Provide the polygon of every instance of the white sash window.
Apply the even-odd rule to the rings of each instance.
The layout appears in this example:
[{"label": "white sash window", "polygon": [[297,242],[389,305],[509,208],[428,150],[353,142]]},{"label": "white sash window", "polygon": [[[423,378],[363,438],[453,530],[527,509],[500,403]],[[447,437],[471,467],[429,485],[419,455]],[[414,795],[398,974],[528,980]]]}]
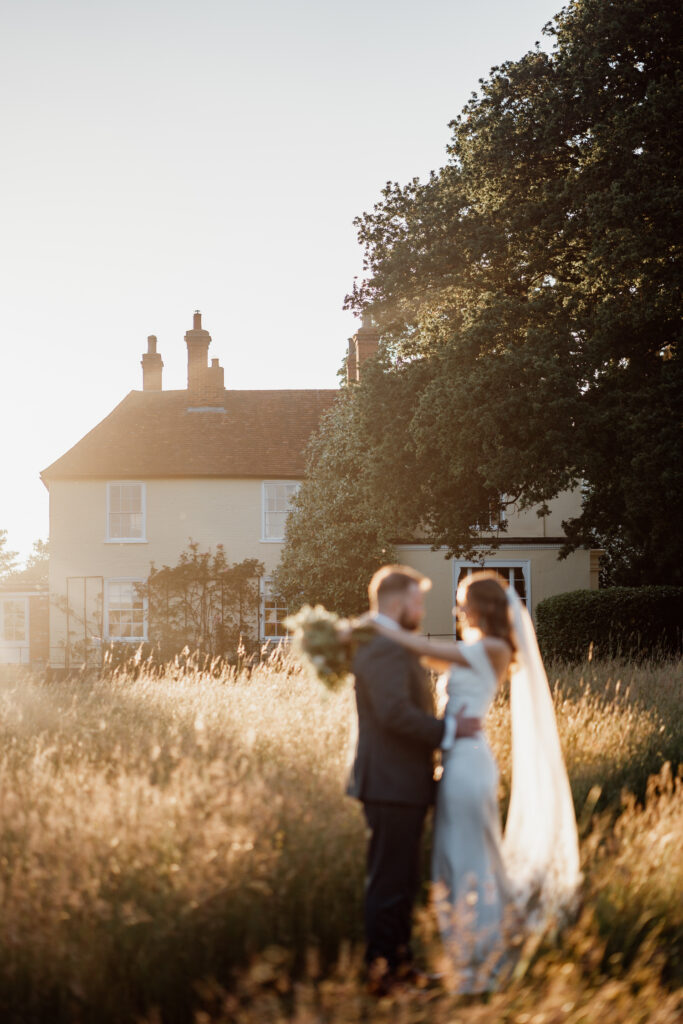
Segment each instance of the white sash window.
[{"label": "white sash window", "polygon": [[105,587],[106,602],[105,609],[105,628],[107,639],[111,641],[141,641],[146,640],[145,599],[137,593],[135,583],[142,581],[126,580],[107,580]]},{"label": "white sash window", "polygon": [[286,639],[289,635],[284,625],[284,620],[288,614],[288,610],[285,605],[278,601],[272,589],[271,582],[268,578],[264,578],[261,583],[262,589],[262,634],[261,639],[265,641],[277,641]]},{"label": "white sash window", "polygon": [[299,487],[299,481],[272,480],[274,481],[264,481],[262,487],[262,539],[266,541],[283,541],[285,536],[285,523],[291,506],[291,502]]},{"label": "white sash window", "polygon": [[146,491],[144,483],[132,481],[119,481],[107,483],[107,540],[115,542],[139,542],[146,540]]}]

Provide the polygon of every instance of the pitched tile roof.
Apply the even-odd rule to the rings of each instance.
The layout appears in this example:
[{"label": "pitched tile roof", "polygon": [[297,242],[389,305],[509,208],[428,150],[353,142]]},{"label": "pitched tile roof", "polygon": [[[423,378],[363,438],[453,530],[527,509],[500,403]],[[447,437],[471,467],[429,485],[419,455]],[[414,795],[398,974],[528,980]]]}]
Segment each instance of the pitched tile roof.
[{"label": "pitched tile roof", "polygon": [[301,479],[305,471],[304,450],[323,413],[330,408],[338,392],[334,390],[290,390],[240,391],[226,390],[220,406],[198,407],[198,400],[187,391],[131,391],[112,412],[74,446],[40,474],[46,484],[55,479],[181,477],[260,477]]}]

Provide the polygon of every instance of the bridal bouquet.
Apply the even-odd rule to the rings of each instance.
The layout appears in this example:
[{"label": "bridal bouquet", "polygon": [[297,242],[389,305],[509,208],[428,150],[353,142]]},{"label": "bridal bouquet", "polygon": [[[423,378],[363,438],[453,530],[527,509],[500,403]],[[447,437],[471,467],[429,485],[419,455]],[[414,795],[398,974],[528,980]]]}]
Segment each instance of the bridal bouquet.
[{"label": "bridal bouquet", "polygon": [[305,604],[299,612],[287,618],[283,624],[292,632],[292,643],[296,654],[311,674],[331,690],[338,690],[344,683],[351,670],[352,659],[358,647],[375,635],[372,625],[367,622],[343,619],[319,605],[312,607]]}]

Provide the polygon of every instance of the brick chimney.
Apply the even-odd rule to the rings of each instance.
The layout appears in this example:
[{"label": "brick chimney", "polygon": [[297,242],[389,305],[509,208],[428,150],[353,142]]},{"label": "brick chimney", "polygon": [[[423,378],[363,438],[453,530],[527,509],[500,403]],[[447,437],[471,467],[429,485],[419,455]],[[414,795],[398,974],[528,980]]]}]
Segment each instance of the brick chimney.
[{"label": "brick chimney", "polygon": [[195,310],[193,318],[193,329],[184,333],[188,351],[188,390],[198,404],[211,404],[221,400],[224,390],[224,370],[220,365],[218,359],[212,359],[209,367],[208,362],[208,349],[211,342],[211,335],[201,327],[201,312]]},{"label": "brick chimney", "polygon": [[156,336],[150,335],[147,340],[148,342],[148,348],[147,352],[143,354],[141,362],[143,378],[143,391],[162,391],[162,374],[163,364],[161,356],[156,350],[157,342]]},{"label": "brick chimney", "polygon": [[188,352],[188,372],[187,377],[189,391],[197,390],[208,368],[208,350],[211,340],[209,333],[202,328],[200,311],[195,311],[193,317],[193,328],[184,334]]},{"label": "brick chimney", "polygon": [[356,344],[356,335],[348,339],[347,372],[347,382],[355,382],[357,379],[357,367]]},{"label": "brick chimney", "polygon": [[359,381],[361,377],[361,368],[366,359],[376,354],[378,350],[380,334],[378,329],[372,325],[372,320],[368,313],[364,312],[362,318],[362,326],[349,341],[349,349],[347,361],[347,382]]}]

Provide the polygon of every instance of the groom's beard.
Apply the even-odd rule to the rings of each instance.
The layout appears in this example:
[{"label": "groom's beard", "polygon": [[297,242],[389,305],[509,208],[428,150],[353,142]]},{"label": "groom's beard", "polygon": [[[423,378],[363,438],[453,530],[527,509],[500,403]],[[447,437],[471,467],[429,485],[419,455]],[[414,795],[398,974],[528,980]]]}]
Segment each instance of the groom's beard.
[{"label": "groom's beard", "polygon": [[401,614],[398,620],[399,625],[404,629],[410,631],[416,631],[419,627],[421,620],[410,613],[404,610]]}]

